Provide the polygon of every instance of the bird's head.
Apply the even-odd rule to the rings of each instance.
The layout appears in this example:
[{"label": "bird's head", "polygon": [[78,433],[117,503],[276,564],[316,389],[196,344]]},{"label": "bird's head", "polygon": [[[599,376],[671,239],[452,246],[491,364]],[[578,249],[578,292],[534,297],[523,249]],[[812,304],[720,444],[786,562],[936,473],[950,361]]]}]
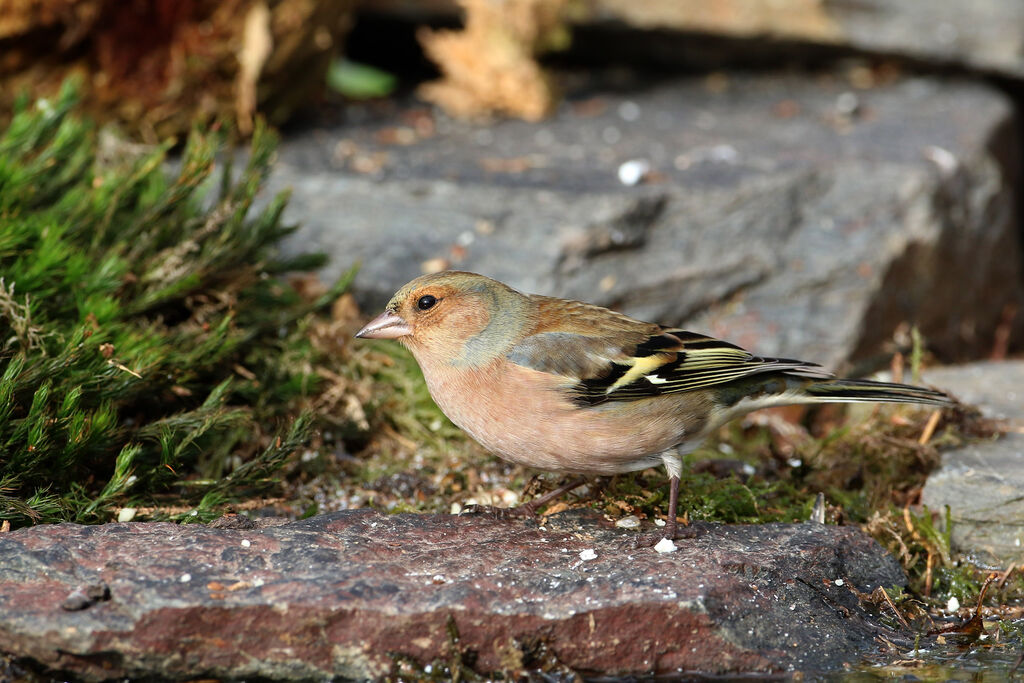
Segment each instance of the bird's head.
[{"label": "bird's head", "polygon": [[355,335],[360,338],[379,339],[397,339],[414,351],[446,354],[454,361],[474,362],[472,356],[478,353],[477,346],[484,343],[495,351],[524,323],[522,312],[528,298],[500,282],[478,274],[458,271],[446,271],[418,277],[399,289],[386,306],[385,311],[371,321]]}]

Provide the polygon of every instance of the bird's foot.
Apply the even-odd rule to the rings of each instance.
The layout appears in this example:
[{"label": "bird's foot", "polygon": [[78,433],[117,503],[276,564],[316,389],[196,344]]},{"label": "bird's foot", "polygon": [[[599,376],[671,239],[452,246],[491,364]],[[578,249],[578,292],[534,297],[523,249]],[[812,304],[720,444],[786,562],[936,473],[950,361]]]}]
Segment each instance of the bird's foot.
[{"label": "bird's foot", "polygon": [[532,518],[535,516],[535,507],[525,504],[509,508],[500,507],[489,505],[472,504],[464,507],[460,510],[459,515],[480,515],[499,520],[506,520]]},{"label": "bird's foot", "polygon": [[709,531],[712,526],[707,522],[692,522],[686,525],[667,525],[664,529],[637,535],[631,543],[633,549],[654,547],[663,540],[676,541],[697,538]]}]

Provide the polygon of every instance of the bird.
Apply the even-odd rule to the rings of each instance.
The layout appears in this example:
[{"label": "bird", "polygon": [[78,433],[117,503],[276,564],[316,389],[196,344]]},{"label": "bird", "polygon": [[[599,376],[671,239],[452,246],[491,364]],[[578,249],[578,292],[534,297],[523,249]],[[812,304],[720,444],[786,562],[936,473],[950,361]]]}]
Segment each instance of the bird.
[{"label": "bird", "polygon": [[398,290],[379,314],[355,334],[360,339],[395,339],[409,350],[420,367],[431,396],[447,417],[486,449],[504,460],[532,468],[577,476],[570,483],[518,507],[526,513],[585,482],[587,477],[618,474],[663,465],[669,475],[669,502],[663,536],[671,540],[679,537],[677,513],[682,457],[724,424],[755,409],[792,404],[883,402],[952,406],[953,400],[941,391],[904,384],[858,379],[840,379],[817,364],[793,359],[760,357],[732,343],[679,328],[641,321],[594,304],[516,291],[504,283],[476,273],[445,271],[417,277]]}]

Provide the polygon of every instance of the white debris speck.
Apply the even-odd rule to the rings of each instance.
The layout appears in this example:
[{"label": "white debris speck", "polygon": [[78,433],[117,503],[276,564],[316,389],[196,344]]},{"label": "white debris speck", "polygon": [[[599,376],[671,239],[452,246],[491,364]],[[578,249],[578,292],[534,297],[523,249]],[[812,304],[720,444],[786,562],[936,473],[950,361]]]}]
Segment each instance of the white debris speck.
[{"label": "white debris speck", "polygon": [[640,106],[635,102],[627,100],[621,103],[618,107],[617,112],[620,118],[628,122],[633,122],[639,119],[641,112]]},{"label": "white debris speck", "polygon": [[798,468],[802,466],[802,460],[798,458],[791,458],[786,461],[788,466],[792,468]]},{"label": "white debris speck", "polygon": [[663,538],[654,546],[654,550],[659,553],[670,553],[677,550],[676,544],[671,540],[667,538]]},{"label": "white debris speck", "polygon": [[618,169],[618,178],[623,185],[630,186],[635,186],[642,182],[648,175],[651,171],[651,167],[650,162],[644,159],[634,159],[622,163]]},{"label": "white debris speck", "polygon": [[247,548],[251,546],[251,542],[247,539],[243,539],[241,542],[241,546]]},{"label": "white debris speck", "polygon": [[121,509],[118,513],[117,522],[129,522],[136,516],[137,512],[137,508],[131,507],[126,507]]},{"label": "white debris speck", "polygon": [[960,608],[960,604],[958,599],[954,596],[949,598],[946,607],[946,611],[950,613],[956,612]]},{"label": "white debris speck", "polygon": [[457,502],[452,502],[450,509],[450,513],[453,515],[457,515],[461,513],[462,509],[462,505]]},{"label": "white debris speck", "polygon": [[925,147],[923,151],[925,158],[934,163],[944,174],[949,175],[957,170],[959,163],[957,157],[950,151],[941,147],[931,145]]},{"label": "white debris speck", "polygon": [[634,515],[629,515],[616,521],[616,526],[620,528],[635,528],[639,527],[641,523],[639,518]]},{"label": "white debris speck", "polygon": [[185,573],[180,576],[179,581],[182,583],[186,583],[190,582],[192,578],[190,573]]},{"label": "white debris speck", "polygon": [[659,519],[655,519],[655,524],[660,527],[662,527],[666,525],[666,524],[665,520]]},{"label": "white debris speck", "polygon": [[252,585],[255,587],[262,587],[264,584],[264,580],[261,578],[257,578],[252,581]]},{"label": "white debris speck", "polygon": [[796,604],[791,604],[789,608],[790,611],[795,611],[796,609]]},{"label": "white debris speck", "polygon": [[711,148],[706,157],[711,161],[723,163],[734,164],[738,162],[739,158],[739,152],[734,146],[727,144],[720,144]]},{"label": "white debris speck", "polygon": [[843,586],[845,582],[844,581],[843,579],[839,578],[834,581],[835,586]]},{"label": "white debris speck", "polygon": [[580,560],[586,561],[596,559],[597,556],[595,551],[592,549],[585,549],[579,553]]},{"label": "white debris speck", "polygon": [[860,107],[860,101],[856,94],[848,91],[844,92],[837,96],[835,106],[838,113],[843,116],[850,116],[856,114]]}]

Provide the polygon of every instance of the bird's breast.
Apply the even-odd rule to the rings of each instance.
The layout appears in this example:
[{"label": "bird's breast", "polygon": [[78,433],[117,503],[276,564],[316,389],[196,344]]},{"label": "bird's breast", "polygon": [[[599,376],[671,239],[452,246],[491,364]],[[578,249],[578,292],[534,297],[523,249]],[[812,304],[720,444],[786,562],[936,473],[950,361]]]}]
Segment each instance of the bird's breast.
[{"label": "bird's breast", "polygon": [[565,378],[504,362],[496,362],[486,366],[469,369],[442,368],[433,372],[424,372],[431,395],[442,410],[453,422],[493,453],[507,460],[533,468],[585,474],[609,474],[640,469],[657,464],[659,455],[699,431],[697,421],[672,397],[657,397],[640,401],[614,402],[592,407],[580,407],[572,402],[566,389],[571,382]]}]

